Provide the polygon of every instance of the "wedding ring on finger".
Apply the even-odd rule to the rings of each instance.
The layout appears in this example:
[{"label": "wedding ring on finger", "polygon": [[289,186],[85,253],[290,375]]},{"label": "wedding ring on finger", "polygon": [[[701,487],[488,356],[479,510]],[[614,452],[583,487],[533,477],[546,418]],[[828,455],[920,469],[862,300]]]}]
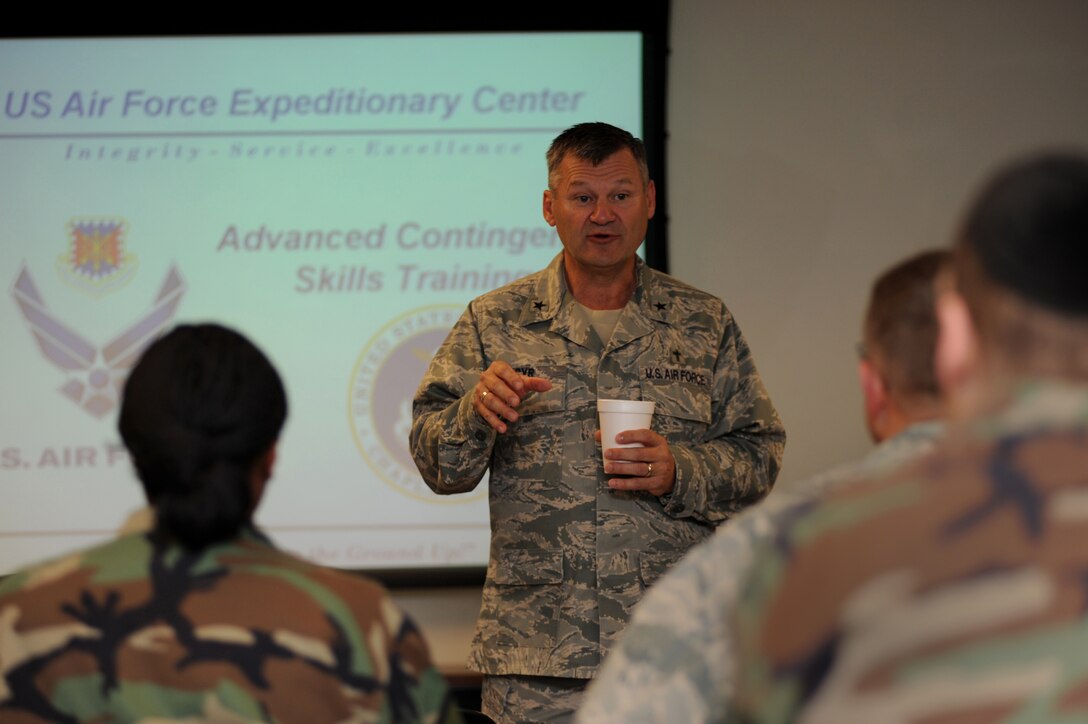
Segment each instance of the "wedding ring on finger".
[{"label": "wedding ring on finger", "polygon": [[645,477],[650,477],[653,473],[653,468],[652,463],[647,463],[647,470],[644,476]]}]

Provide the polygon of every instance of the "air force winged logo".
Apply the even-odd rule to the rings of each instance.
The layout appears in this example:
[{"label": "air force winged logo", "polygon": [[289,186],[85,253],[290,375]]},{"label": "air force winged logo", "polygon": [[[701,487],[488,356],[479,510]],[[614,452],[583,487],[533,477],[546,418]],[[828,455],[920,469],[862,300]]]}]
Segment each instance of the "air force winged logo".
[{"label": "air force winged logo", "polygon": [[102,418],[116,406],[125,376],[140,354],[171,322],[186,288],[175,266],[169,269],[151,310],[140,319],[99,348],[50,313],[29,272],[24,265],[14,286],[13,295],[44,357],[68,376],[68,381],[60,387],[60,392],[95,417]]}]

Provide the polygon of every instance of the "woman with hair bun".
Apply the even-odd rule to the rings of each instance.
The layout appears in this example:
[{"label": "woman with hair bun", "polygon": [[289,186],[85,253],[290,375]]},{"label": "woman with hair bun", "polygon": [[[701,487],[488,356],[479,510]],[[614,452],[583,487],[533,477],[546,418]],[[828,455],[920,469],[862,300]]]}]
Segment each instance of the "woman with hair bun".
[{"label": "woman with hair bun", "polygon": [[237,332],[213,325],[178,328],[150,347],[126,380],[118,427],[156,517],[156,537],[194,551],[234,538],[248,525],[264,485],[271,474],[276,441],[287,415],[287,398],[280,377],[265,356]]},{"label": "woman with hair bun", "polygon": [[460,721],[445,683],[432,664],[421,633],[378,584],[356,575],[317,566],[280,551],[253,525],[252,517],[273,470],[277,440],[287,414],[287,397],[279,376],[263,353],[241,335],[218,325],[180,326],[150,345],[126,381],[118,426],[155,517],[153,528],[10,575],[0,585],[0,720],[67,722],[140,720],[155,717],[227,721],[340,722]]}]

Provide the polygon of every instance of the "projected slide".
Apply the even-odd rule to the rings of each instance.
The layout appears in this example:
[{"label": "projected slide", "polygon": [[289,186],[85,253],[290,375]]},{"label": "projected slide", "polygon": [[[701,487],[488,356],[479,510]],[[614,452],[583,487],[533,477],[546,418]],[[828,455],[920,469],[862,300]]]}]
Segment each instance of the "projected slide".
[{"label": "projected slide", "polygon": [[368,569],[485,565],[487,557],[486,481],[470,495],[436,496],[423,484],[407,452],[410,399],[433,352],[471,298],[545,266],[562,248],[539,210],[546,177],[544,153],[552,137],[573,123],[600,119],[641,133],[641,47],[636,33],[582,33],[0,41],[0,264],[4,293],[0,300],[0,572],[109,537],[144,501],[115,427],[120,386],[138,353],[159,333],[182,321],[214,321],[238,328],[267,352],[286,380],[291,408],[275,471],[257,520],[280,545],[323,564]]}]

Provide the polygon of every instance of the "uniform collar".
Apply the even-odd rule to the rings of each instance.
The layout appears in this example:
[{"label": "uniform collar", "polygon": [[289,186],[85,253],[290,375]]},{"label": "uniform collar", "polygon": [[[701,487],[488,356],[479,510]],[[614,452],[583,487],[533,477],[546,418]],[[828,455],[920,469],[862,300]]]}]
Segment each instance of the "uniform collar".
[{"label": "uniform collar", "polygon": [[1002,403],[996,404],[993,413],[980,415],[968,423],[977,435],[984,437],[1009,434],[1027,434],[1043,430],[1082,428],[1088,427],[1088,385],[1077,381],[1041,378],[1025,378],[1017,382],[1005,394]]},{"label": "uniform collar", "polygon": [[[569,310],[563,312],[564,306],[571,306],[574,300],[569,294],[565,278],[562,251],[551,262],[537,281],[522,309],[519,322],[523,326],[557,319],[569,315]],[[641,258],[635,257],[637,284],[632,297],[641,317],[668,324],[673,301],[661,284],[655,272],[648,267]],[[564,305],[564,301],[569,299],[570,304]]]}]

